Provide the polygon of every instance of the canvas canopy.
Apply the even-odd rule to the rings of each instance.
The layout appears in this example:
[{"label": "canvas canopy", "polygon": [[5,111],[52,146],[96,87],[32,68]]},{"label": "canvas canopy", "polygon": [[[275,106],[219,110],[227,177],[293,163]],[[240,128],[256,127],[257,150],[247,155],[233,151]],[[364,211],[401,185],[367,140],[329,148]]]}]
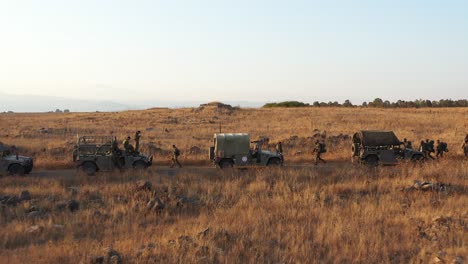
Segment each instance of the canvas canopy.
[{"label": "canvas canopy", "polygon": [[245,154],[249,153],[250,147],[250,135],[245,133],[225,133],[221,134],[214,134],[215,148],[215,153],[219,153],[219,151],[223,151],[225,157],[232,156],[238,154]]},{"label": "canvas canopy", "polygon": [[394,133],[393,131],[361,131],[356,133],[355,133],[353,137],[353,142],[355,143],[359,143],[364,146],[371,147],[385,146],[394,145],[400,145],[401,143],[400,141]]}]

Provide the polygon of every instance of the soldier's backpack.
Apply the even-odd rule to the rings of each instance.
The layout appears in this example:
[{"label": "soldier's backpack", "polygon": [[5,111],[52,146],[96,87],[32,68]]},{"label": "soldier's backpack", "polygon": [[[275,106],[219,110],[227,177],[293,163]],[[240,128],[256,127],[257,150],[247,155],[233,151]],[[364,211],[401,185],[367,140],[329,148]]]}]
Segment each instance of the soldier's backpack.
[{"label": "soldier's backpack", "polygon": [[448,152],[448,147],[447,143],[443,142],[441,142],[440,145],[442,151],[447,152]]},{"label": "soldier's backpack", "polygon": [[174,153],[177,157],[180,156],[180,150],[178,149],[176,149]]},{"label": "soldier's backpack", "polygon": [[320,143],[319,146],[319,152],[322,153],[326,153],[327,151],[325,143]]}]

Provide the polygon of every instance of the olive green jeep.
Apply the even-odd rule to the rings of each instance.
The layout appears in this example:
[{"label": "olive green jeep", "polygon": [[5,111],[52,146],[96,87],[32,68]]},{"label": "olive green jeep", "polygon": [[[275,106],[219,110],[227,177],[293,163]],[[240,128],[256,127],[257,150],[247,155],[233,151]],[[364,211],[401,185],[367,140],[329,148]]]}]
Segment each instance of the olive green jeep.
[{"label": "olive green jeep", "polygon": [[149,157],[138,152],[134,152],[130,153],[126,151],[118,149],[116,136],[83,136],[78,138],[77,143],[73,152],[73,160],[77,169],[81,169],[85,174],[92,175],[99,171],[111,171],[115,169],[136,169],[141,170],[146,169],[152,165],[153,156]]},{"label": "olive green jeep", "polygon": [[394,165],[398,164],[400,160],[420,161],[424,159],[424,154],[421,152],[413,149],[405,148],[403,144],[392,131],[361,131],[353,134],[352,156],[352,160],[372,166],[383,165]]},{"label": "olive green jeep", "polygon": [[[243,167],[279,166],[281,165],[282,158],[280,154],[266,150],[262,150],[261,142],[256,141],[252,142],[250,140],[250,135],[245,133],[223,133],[214,135],[214,145],[209,149],[210,156],[209,157],[217,167],[222,168]],[[254,147],[249,146],[252,143]]]},{"label": "olive green jeep", "polygon": [[8,147],[4,145],[0,145],[0,175],[23,175],[28,174],[32,171],[33,167],[33,159],[29,157],[19,155],[13,151]]}]

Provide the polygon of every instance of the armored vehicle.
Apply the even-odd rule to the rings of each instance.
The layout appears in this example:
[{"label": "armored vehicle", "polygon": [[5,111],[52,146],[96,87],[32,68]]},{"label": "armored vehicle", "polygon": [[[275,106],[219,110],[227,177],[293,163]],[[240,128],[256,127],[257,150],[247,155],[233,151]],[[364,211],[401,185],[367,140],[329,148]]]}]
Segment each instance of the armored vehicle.
[{"label": "armored vehicle", "polygon": [[372,166],[383,165],[395,165],[401,160],[411,160],[416,161],[425,159],[422,152],[411,149],[405,148],[401,141],[396,136],[393,131],[361,131],[354,134],[352,139],[353,139],[352,153],[353,161],[358,161]]},{"label": "armored vehicle", "polygon": [[[245,133],[223,133],[223,134],[214,134],[214,146],[210,147],[210,160],[212,160],[216,166],[221,168],[242,167],[265,166],[281,166],[281,155],[274,152],[261,149],[261,144],[258,142],[250,142],[250,135]],[[251,148],[250,143],[254,143],[256,147]]]},{"label": "armored vehicle", "polygon": [[93,175],[99,171],[111,171],[115,169],[138,169],[140,170],[145,169],[152,165],[153,156],[149,157],[136,152],[129,153],[119,149],[116,137],[110,136],[84,136],[79,137],[73,153],[73,159],[77,169],[80,169],[88,175]]},{"label": "armored vehicle", "polygon": [[28,174],[32,171],[33,167],[33,159],[25,156],[21,156],[17,154],[12,152],[9,147],[0,144],[0,175],[23,175]]}]

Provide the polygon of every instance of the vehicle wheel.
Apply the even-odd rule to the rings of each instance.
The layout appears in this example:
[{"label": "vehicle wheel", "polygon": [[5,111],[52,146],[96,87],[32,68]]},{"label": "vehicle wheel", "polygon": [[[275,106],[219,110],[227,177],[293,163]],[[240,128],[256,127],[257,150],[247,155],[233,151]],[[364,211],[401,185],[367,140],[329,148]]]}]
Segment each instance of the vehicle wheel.
[{"label": "vehicle wheel", "polygon": [[147,169],[148,167],[146,163],[142,161],[136,161],[135,163],[134,161],[133,168],[136,170],[142,171]]},{"label": "vehicle wheel", "polygon": [[413,155],[411,159],[413,161],[418,162],[422,162],[424,160],[424,156],[419,154],[415,155]]},{"label": "vehicle wheel", "polygon": [[378,157],[374,155],[372,155],[368,156],[365,160],[367,165],[371,167],[375,167],[379,165],[379,161]]},{"label": "vehicle wheel", "polygon": [[219,164],[219,167],[222,169],[226,169],[233,168],[233,162],[229,160],[221,160]]},{"label": "vehicle wheel", "polygon": [[8,169],[9,175],[18,176],[23,176],[25,173],[25,171],[24,167],[19,164],[11,164]]},{"label": "vehicle wheel", "polygon": [[281,166],[281,160],[277,158],[272,158],[268,161],[267,166],[272,167],[276,167]]},{"label": "vehicle wheel", "polygon": [[97,172],[97,168],[95,164],[91,162],[86,162],[81,166],[83,171],[83,172],[87,174],[89,176],[93,176]]}]

